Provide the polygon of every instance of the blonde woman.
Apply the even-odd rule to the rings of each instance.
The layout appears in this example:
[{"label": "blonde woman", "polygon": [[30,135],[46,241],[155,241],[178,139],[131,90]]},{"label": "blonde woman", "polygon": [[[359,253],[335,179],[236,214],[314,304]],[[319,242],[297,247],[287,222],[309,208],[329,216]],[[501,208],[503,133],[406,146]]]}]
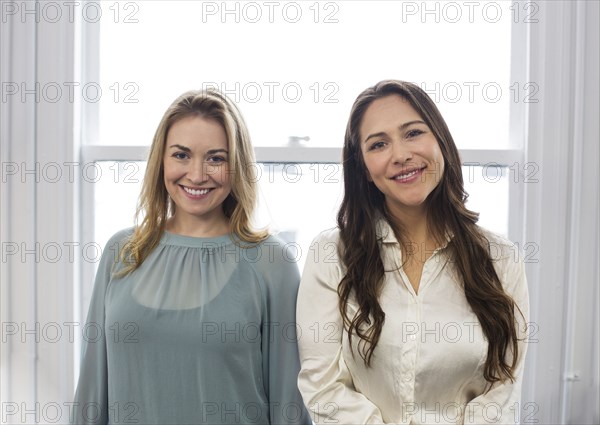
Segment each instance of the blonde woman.
[{"label": "blonde woman", "polygon": [[250,222],[256,200],[256,181],[254,157],[246,125],[236,106],[221,93],[210,90],[186,92],[174,101],[162,118],[152,144],[137,213],[140,223],[133,228],[119,232],[110,239],[100,262],[88,316],[88,326],[99,330],[97,337],[84,340],[80,375],[72,419],[77,423],[210,424],[254,423],[261,424],[310,424],[297,388],[298,360],[295,320],[295,303],[300,276],[295,263],[289,261],[281,241],[265,232],[254,230]]}]

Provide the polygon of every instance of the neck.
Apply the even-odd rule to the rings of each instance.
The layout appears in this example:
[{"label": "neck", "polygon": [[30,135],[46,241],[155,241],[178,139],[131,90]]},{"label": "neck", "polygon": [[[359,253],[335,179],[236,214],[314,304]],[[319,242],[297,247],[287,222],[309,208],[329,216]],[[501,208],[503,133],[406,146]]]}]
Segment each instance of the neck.
[{"label": "neck", "polygon": [[192,216],[183,214],[176,214],[167,220],[166,229],[169,232],[185,236],[200,237],[213,237],[222,236],[229,233],[229,220],[222,214],[208,218]]},{"label": "neck", "polygon": [[412,209],[401,209],[388,205],[387,208],[394,223],[402,229],[407,241],[419,243],[427,242],[430,238],[427,222],[427,215],[426,211],[423,207],[419,207]]}]

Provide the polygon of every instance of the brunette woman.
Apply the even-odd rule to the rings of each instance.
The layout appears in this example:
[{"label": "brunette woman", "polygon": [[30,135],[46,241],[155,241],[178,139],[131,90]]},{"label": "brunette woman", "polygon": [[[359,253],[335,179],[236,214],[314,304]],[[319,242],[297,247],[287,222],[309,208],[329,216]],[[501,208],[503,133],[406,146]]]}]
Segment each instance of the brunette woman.
[{"label": "brunette woman", "polygon": [[513,243],[478,226],[478,214],[467,209],[459,153],[446,124],[434,103],[418,86],[402,81],[383,81],[361,93],[354,103],[346,131],[343,158],[345,193],[338,216],[338,227],[324,232],[315,239],[303,273],[298,300],[298,321],[303,333],[299,342],[301,366],[298,385],[315,423],[371,424],[470,423],[518,423],[520,392],[525,354],[525,325],[528,315],[528,293],[523,263]]}]

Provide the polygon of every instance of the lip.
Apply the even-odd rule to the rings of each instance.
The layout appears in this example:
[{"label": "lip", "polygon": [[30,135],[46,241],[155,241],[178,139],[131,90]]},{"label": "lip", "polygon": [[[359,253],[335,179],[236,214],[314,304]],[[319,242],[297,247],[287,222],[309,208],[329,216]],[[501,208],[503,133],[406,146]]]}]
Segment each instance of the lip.
[{"label": "lip", "polygon": [[[177,185],[180,187],[181,191],[188,199],[195,200],[200,200],[205,198],[208,197],[215,188],[201,187],[203,188],[197,188],[181,185]],[[186,188],[189,189],[196,191],[200,191],[209,190],[205,193],[195,195],[185,190]]]},{"label": "lip", "polygon": [[[428,167],[425,166],[421,167],[415,167],[408,169],[402,171],[389,178],[398,183],[403,184],[412,183],[420,179],[424,170]],[[405,176],[409,174],[409,177],[401,178],[397,178],[400,176]]]}]

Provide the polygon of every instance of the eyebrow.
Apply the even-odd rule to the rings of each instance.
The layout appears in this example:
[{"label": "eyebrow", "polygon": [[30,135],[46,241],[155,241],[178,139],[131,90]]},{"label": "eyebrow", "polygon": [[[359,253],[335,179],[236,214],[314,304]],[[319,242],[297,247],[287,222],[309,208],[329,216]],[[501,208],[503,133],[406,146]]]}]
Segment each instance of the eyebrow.
[{"label": "eyebrow", "polygon": [[175,145],[171,145],[170,148],[176,148],[184,151],[190,153],[191,151],[191,149],[187,147],[177,144],[173,144]]},{"label": "eyebrow", "polygon": [[224,149],[212,149],[214,150],[209,150],[208,149],[207,154],[210,155],[218,153],[224,153],[228,154],[229,153],[228,150]]},{"label": "eyebrow", "polygon": [[[174,144],[169,147],[171,148],[176,148],[188,153],[191,153],[191,149],[182,145],[176,144]],[[228,151],[225,149],[215,149],[211,150],[207,150],[206,154],[211,155],[222,152],[228,154]]]},{"label": "eyebrow", "polygon": [[[425,124],[425,122],[421,120],[415,120],[404,123],[399,128],[400,132],[404,130],[408,127],[414,124]],[[367,137],[364,141],[363,143],[365,143],[370,139],[376,137],[376,138],[381,137],[386,135],[386,133],[384,132],[377,132],[379,133],[372,134]]]}]

